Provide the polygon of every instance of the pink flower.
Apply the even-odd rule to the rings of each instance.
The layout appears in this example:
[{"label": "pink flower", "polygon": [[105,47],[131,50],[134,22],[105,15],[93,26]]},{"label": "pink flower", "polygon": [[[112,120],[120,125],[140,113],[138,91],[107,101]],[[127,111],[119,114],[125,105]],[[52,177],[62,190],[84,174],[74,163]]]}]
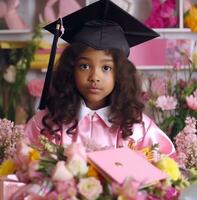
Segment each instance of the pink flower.
[{"label": "pink flower", "polygon": [[181,89],[185,89],[183,88],[187,87],[187,82],[185,80],[181,79],[180,79],[178,83],[178,84]]},{"label": "pink flower", "polygon": [[178,18],[176,12],[176,1],[174,0],[167,0],[163,1],[159,0],[152,0],[152,12],[151,14],[145,23],[150,27],[155,28],[164,28],[173,27],[177,24],[178,20]]},{"label": "pink flower", "polygon": [[45,199],[43,200],[55,200],[59,199],[59,195],[58,192],[54,191],[53,191],[49,193],[48,193]]},{"label": "pink flower", "polygon": [[99,180],[94,177],[87,177],[89,178],[84,178],[80,179],[79,184],[78,182],[78,187],[79,193],[83,196],[88,200],[96,200],[103,191],[102,185],[101,184]]},{"label": "pink flower", "polygon": [[64,153],[68,158],[68,160],[81,160],[86,161],[87,158],[86,151],[85,147],[83,145],[79,143],[73,143],[69,146],[67,147],[69,148],[66,148]]},{"label": "pink flower", "polygon": [[197,88],[193,93],[194,96],[197,97]]},{"label": "pink flower", "polygon": [[23,136],[24,132],[24,126],[22,125],[13,125],[15,124],[11,121],[6,119],[0,119],[0,153],[1,151],[0,158],[0,163],[4,160],[13,158],[16,153],[16,148],[20,140]]},{"label": "pink flower", "polygon": [[197,110],[197,94],[196,96],[197,90],[192,94],[194,95],[187,96],[186,99],[187,104],[189,108],[193,110]]},{"label": "pink flower", "polygon": [[174,187],[169,187],[166,192],[164,198],[164,199],[171,200],[178,199],[179,195],[179,191]]},{"label": "pink flower", "polygon": [[175,98],[171,96],[166,96],[162,95],[164,96],[159,96],[156,101],[156,107],[158,107],[162,109],[163,111],[166,110],[174,110],[176,108],[177,102],[176,98]]},{"label": "pink flower", "polygon": [[144,101],[148,101],[150,98],[150,94],[147,92],[143,92],[142,91],[141,96]]},{"label": "pink flower", "polygon": [[176,137],[175,138],[175,143],[177,147],[177,156],[179,164],[183,167],[197,167],[197,161],[196,163],[197,157],[197,137],[196,133],[197,131],[196,127],[197,121],[195,118],[188,117],[185,121],[186,125],[182,131],[178,133]]},{"label": "pink flower", "polygon": [[42,93],[44,82],[43,80],[39,79],[33,79],[31,80],[27,83],[27,86],[30,94],[35,97],[40,97]]},{"label": "pink flower", "polygon": [[55,190],[59,195],[59,197],[60,195],[62,199],[72,199],[73,196],[74,198],[77,194],[77,190],[76,185],[74,179],[73,180],[65,181],[59,181],[53,184],[55,184]]},{"label": "pink flower", "polygon": [[115,195],[122,197],[122,199],[137,200],[145,200],[147,195],[146,194],[146,193],[139,192],[140,184],[140,183],[135,181],[130,178],[129,178],[124,181],[123,185],[119,185],[119,184],[113,182],[112,185],[112,190]]},{"label": "pink flower", "polygon": [[160,96],[161,95],[165,95],[167,91],[167,83],[165,78],[160,78],[162,77],[158,78],[157,78],[153,80],[151,84],[151,88],[152,92]]},{"label": "pink flower", "polygon": [[36,161],[32,161],[29,165],[28,172],[28,177],[32,180],[37,181],[35,180],[39,180],[43,178],[43,174],[42,173],[38,171],[39,167],[39,165],[38,160],[34,160]]}]

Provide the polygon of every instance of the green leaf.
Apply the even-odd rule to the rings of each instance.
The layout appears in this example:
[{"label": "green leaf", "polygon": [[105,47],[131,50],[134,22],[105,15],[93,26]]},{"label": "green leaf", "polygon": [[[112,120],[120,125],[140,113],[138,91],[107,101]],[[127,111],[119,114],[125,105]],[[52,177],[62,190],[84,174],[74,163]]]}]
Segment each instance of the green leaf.
[{"label": "green leaf", "polygon": [[174,116],[170,116],[170,117],[164,119],[162,123],[161,122],[160,127],[164,132],[168,133],[168,129],[172,126],[173,126],[175,119],[175,117]]}]

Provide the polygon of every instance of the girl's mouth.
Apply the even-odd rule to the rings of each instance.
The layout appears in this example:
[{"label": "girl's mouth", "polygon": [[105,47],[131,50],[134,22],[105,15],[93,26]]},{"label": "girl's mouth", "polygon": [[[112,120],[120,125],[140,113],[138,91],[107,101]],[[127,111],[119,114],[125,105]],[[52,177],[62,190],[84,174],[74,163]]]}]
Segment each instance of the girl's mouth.
[{"label": "girl's mouth", "polygon": [[100,88],[93,86],[89,87],[88,86],[88,91],[91,93],[98,93],[102,90]]}]

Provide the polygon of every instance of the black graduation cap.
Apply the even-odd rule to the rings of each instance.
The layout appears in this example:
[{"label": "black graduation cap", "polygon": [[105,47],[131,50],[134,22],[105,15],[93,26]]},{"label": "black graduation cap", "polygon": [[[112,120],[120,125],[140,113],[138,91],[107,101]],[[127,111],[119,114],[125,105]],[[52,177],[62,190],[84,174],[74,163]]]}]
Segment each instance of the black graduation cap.
[{"label": "black graduation cap", "polygon": [[55,21],[44,27],[45,29],[54,34],[54,38],[51,53],[47,72],[43,91],[39,108],[44,109],[46,104],[46,100],[48,95],[48,91],[55,57],[57,41],[59,37],[69,43],[78,42],[84,43],[91,47],[102,50],[107,49],[113,48],[122,49],[127,57],[129,54],[129,48],[134,46],[145,42],[159,36],[159,34],[147,27],[142,23],[114,3],[109,0],[100,0],[87,6],[75,12]]}]

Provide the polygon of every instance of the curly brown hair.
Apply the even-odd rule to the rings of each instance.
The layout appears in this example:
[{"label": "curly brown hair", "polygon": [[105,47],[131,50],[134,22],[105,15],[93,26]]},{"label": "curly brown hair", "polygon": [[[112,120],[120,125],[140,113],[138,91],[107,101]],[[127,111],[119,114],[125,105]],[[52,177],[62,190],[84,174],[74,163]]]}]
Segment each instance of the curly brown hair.
[{"label": "curly brown hair", "polygon": [[[53,73],[53,78],[50,89],[46,104],[49,112],[45,115],[42,121],[45,128],[41,131],[44,132],[46,131],[52,134],[62,129],[62,123],[70,124],[70,127],[67,131],[67,133],[72,133],[72,130],[76,128],[78,120],[77,121],[77,116],[81,103],[81,96],[77,89],[75,85],[74,72],[74,66],[77,61],[80,54],[86,50],[89,46],[79,43],[75,43],[65,48],[57,64]],[[132,127],[134,123],[142,123],[142,112],[144,108],[144,105],[141,100],[140,95],[141,91],[140,83],[139,85],[140,80],[137,73],[136,68],[133,63],[131,63],[121,50],[115,49],[104,50],[105,52],[111,54],[113,58],[115,65],[115,86],[112,92],[109,97],[110,108],[109,121],[113,124],[112,128],[120,127],[123,139],[132,134]],[[56,128],[54,130],[54,124]]]}]

